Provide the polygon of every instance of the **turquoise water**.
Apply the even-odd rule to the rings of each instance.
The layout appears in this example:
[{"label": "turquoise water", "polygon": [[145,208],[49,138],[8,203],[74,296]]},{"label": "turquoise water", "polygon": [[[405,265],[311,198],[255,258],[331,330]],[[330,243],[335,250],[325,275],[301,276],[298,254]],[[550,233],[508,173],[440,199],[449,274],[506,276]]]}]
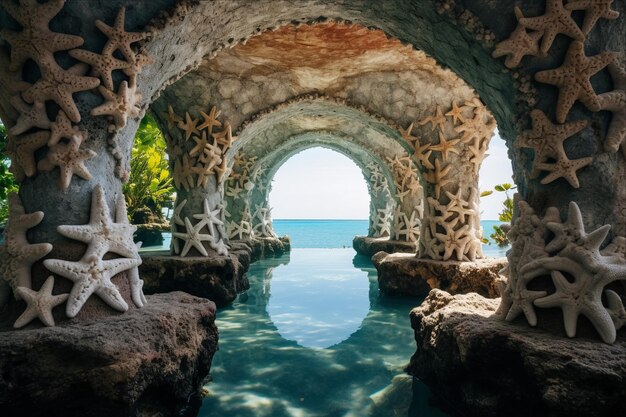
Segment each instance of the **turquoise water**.
[{"label": "turquoise water", "polygon": [[421,382],[406,375],[403,369],[416,348],[408,316],[409,310],[422,300],[395,297],[387,298],[379,294],[376,272],[367,258],[354,255],[353,249],[308,249],[294,248],[289,256],[255,262],[248,273],[251,288],[228,307],[219,310],[217,316],[220,349],[214,357],[211,372],[212,381],[206,385],[209,395],[205,398],[199,415],[205,417],[390,417],[438,417],[448,415],[429,405],[430,392]]}]

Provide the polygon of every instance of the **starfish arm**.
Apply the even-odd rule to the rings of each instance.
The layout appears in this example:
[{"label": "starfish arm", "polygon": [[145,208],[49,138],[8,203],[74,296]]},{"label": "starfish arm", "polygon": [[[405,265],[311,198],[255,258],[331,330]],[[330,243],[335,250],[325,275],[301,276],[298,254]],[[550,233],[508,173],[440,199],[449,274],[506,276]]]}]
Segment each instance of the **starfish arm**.
[{"label": "starfish arm", "polygon": [[581,313],[588,318],[604,342],[610,344],[614,343],[616,339],[616,328],[612,318],[606,308],[602,304],[602,303],[598,296],[598,300],[593,300],[596,302],[589,303],[582,309]]},{"label": "starfish arm", "polygon": [[128,305],[121,295],[118,289],[114,284],[109,281],[98,288],[93,292],[100,297],[105,303],[114,309],[121,312],[126,312],[128,309]]}]

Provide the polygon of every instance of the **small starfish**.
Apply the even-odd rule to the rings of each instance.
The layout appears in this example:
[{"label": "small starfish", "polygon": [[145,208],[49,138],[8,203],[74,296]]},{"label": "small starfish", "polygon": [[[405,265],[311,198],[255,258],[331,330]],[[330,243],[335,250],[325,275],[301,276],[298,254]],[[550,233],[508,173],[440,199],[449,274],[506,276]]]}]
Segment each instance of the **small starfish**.
[{"label": "small starfish", "polygon": [[522,313],[524,314],[529,324],[534,328],[537,324],[537,318],[534,306],[534,301],[547,295],[547,291],[533,291],[522,288],[514,292],[510,288],[508,291],[507,297],[510,301],[509,302],[508,311],[505,317],[505,320],[511,322]]},{"label": "small starfish", "polygon": [[453,124],[456,124],[457,122],[464,123],[465,121],[465,117],[463,113],[464,108],[458,107],[455,101],[453,99],[452,103],[452,107],[450,111],[446,113],[445,112],[445,116],[450,116],[453,120]]},{"label": "small starfish", "polygon": [[419,140],[414,141],[414,152],[413,157],[418,160],[423,167],[427,169],[431,170],[435,168],[431,161],[430,162],[430,157],[432,153],[431,145],[427,143],[420,145]]},{"label": "small starfish", "polygon": [[10,136],[6,146],[5,152],[11,159],[14,164],[18,165],[26,176],[31,177],[37,173],[37,167],[34,154],[37,150],[43,147],[48,143],[50,132],[48,131],[39,131],[17,138]]},{"label": "small starfish", "polygon": [[456,194],[453,194],[447,191],[444,191],[450,200],[444,209],[448,212],[454,212],[458,213],[458,217],[463,224],[468,222],[468,218],[476,215],[477,213],[470,208],[470,204],[463,196],[463,189],[459,186]]},{"label": "small starfish", "polygon": [[437,237],[432,237],[431,235],[430,228],[426,228],[423,235],[419,241],[420,251],[420,258],[424,258],[427,257],[434,260],[438,260],[441,259],[442,244]]},{"label": "small starfish", "polygon": [[246,221],[242,220],[240,224],[233,221],[228,222],[227,227],[227,232],[230,239],[238,238],[238,240],[243,240],[245,236],[249,236],[252,231],[250,223]]},{"label": "small starfish", "polygon": [[96,294],[107,304],[116,310],[124,312],[128,310],[128,306],[119,291],[116,285],[111,282],[111,278],[119,273],[141,265],[141,261],[137,259],[123,258],[108,260],[103,260],[97,256],[89,255],[76,262],[57,259],[44,259],[44,266],[49,270],[74,282],[67,302],[66,311],[67,317],[74,318],[82,308],[92,294]]},{"label": "small starfish", "polygon": [[563,178],[567,180],[570,185],[574,188],[578,188],[580,187],[577,175],[578,170],[588,165],[593,161],[593,157],[589,157],[570,160],[565,157],[559,159],[554,163],[541,163],[537,164],[537,169],[550,172],[551,173],[541,180],[541,184],[547,184],[559,178]]},{"label": "small starfish", "polygon": [[87,133],[79,129],[78,126],[73,126],[71,122],[63,110],[59,110],[55,122],[52,123],[50,127],[51,131],[50,137],[48,142],[48,146],[51,147],[57,144],[61,139],[66,138],[66,139],[79,138],[81,143],[87,137]]},{"label": "small starfish", "polygon": [[403,234],[405,237],[405,241],[410,242],[415,242],[418,240],[420,232],[419,223],[418,219],[416,219],[416,210],[412,211],[410,216],[408,216],[404,213],[401,214],[402,218],[402,227],[396,233],[396,239],[399,239]]},{"label": "small starfish", "polygon": [[133,241],[133,234],[136,230],[136,226],[128,224],[128,221],[122,222],[115,222],[111,219],[109,207],[106,202],[101,185],[96,185],[92,193],[90,220],[88,224],[82,225],[61,225],[57,227],[58,232],[63,236],[89,244],[85,255],[90,257],[100,258],[109,251],[128,258],[135,258],[137,255],[137,248]]},{"label": "small starfish", "polygon": [[125,7],[121,7],[119,11],[113,26],[109,26],[100,20],[95,20],[95,26],[109,38],[103,49],[103,55],[111,55],[112,57],[114,51],[119,50],[128,62],[135,63],[135,53],[130,46],[134,43],[147,39],[148,33],[126,32],[124,28],[125,20]]},{"label": "small starfish", "polygon": [[92,176],[85,166],[84,161],[97,155],[94,151],[85,149],[79,149],[80,143],[80,139],[76,136],[68,143],[58,143],[50,148],[45,158],[38,163],[38,169],[41,171],[52,171],[57,165],[60,170],[59,185],[63,190],[67,190],[74,174],[86,180],[90,180]]},{"label": "small starfish", "polygon": [[447,162],[449,152],[459,154],[460,152],[457,146],[461,139],[446,140],[444,134],[439,130],[439,143],[436,145],[431,145],[430,150],[437,151],[441,153],[443,162]]},{"label": "small starfish", "polygon": [[605,151],[614,153],[621,147],[625,160],[626,158],[626,84],[626,71],[614,61],[607,66],[613,81],[613,90],[599,95],[597,100],[600,104],[600,109],[612,112],[612,119],[606,137],[604,145]]},{"label": "small starfish", "polygon": [[192,134],[201,135],[197,127],[198,121],[197,119],[192,119],[187,111],[185,114],[185,122],[178,122],[178,127],[185,132],[185,141],[189,140]]},{"label": "small starfish", "polygon": [[618,18],[620,13],[617,11],[609,9],[614,0],[579,0],[577,1],[570,1],[565,6],[566,9],[570,11],[577,10],[585,10],[585,16],[582,27],[582,31],[586,36],[590,32],[600,18],[611,20]]},{"label": "small starfish", "polygon": [[213,106],[208,114],[202,111],[200,113],[204,120],[198,127],[199,130],[207,129],[208,133],[212,135],[213,127],[220,127],[223,125],[217,119],[221,112],[217,110],[216,106]]},{"label": "small starfish", "polygon": [[104,86],[109,90],[113,90],[112,71],[117,70],[124,69],[130,66],[128,62],[117,59],[112,55],[102,55],[86,50],[78,49],[74,49],[67,52],[70,56],[80,61],[90,65],[92,70],[92,74],[101,78]]},{"label": "small starfish", "polygon": [[558,34],[563,34],[575,40],[581,41],[584,40],[584,35],[579,28],[571,16],[571,12],[567,10],[563,7],[563,0],[547,0],[545,14],[537,17],[522,17],[518,19],[519,23],[527,28],[543,32],[543,36],[540,51],[545,55],[551,47],[554,40]]},{"label": "small starfish", "polygon": [[424,173],[424,179],[435,186],[435,195],[437,199],[439,199],[441,188],[448,184],[453,182],[452,178],[451,180],[446,178],[452,166],[453,165],[447,164],[442,169],[440,162],[442,161],[439,159],[435,159],[435,169],[436,170]]},{"label": "small starfish", "polygon": [[473,166],[474,173],[479,174],[481,164],[486,156],[487,151],[489,142],[487,138],[480,138],[476,137],[471,144],[467,148],[471,154],[469,161]]},{"label": "small starfish", "polygon": [[[539,46],[539,42],[544,33],[543,31],[537,31],[528,33],[524,25],[519,23],[511,34],[509,38],[498,43],[492,54],[495,59],[508,54],[504,65],[508,68],[513,68],[517,67],[525,55],[539,56],[542,55]],[[520,9],[516,5],[515,12],[518,21],[524,17]]]},{"label": "small starfish", "polygon": [[430,116],[426,117],[417,123],[421,126],[431,123],[431,130],[434,130],[437,126],[442,132],[445,127],[446,119],[442,112],[441,107],[437,104],[435,114]]},{"label": "small starfish", "polygon": [[90,113],[93,116],[108,116],[112,117],[115,127],[119,130],[126,126],[127,120],[129,116],[135,118],[139,117],[141,111],[139,103],[143,97],[137,91],[136,86],[129,87],[128,81],[121,81],[117,94],[110,90],[101,86],[98,88],[105,100],[101,105],[93,108]]},{"label": "small starfish", "polygon": [[20,328],[31,322],[33,319],[38,318],[46,326],[54,326],[55,324],[52,314],[52,309],[57,306],[65,302],[68,298],[69,294],[52,295],[54,283],[54,276],[49,276],[38,292],[26,287],[17,287],[16,292],[27,304],[26,310],[21,314],[14,324],[14,328]]},{"label": "small starfish", "polygon": [[193,156],[204,153],[205,149],[207,149],[210,144],[207,138],[207,133],[203,131],[201,137],[195,136],[192,138],[196,144],[189,152],[189,156]]},{"label": "small starfish", "polygon": [[180,125],[183,121],[183,120],[180,116],[175,113],[171,105],[168,105],[168,111],[169,112],[165,113],[166,119],[168,126],[169,129],[171,129],[176,125]]},{"label": "small starfish", "polygon": [[231,127],[229,123],[225,123],[224,127],[222,131],[218,133],[212,134],[213,138],[216,140],[217,144],[222,146],[222,150],[225,151],[230,148],[233,142],[236,138],[232,136]]},{"label": "small starfish", "polygon": [[435,236],[444,244],[444,251],[443,260],[447,260],[451,258],[454,252],[457,260],[462,261],[464,260],[464,256],[466,249],[466,245],[470,242],[470,237],[468,234],[469,230],[469,226],[465,225],[455,231],[451,226],[443,224],[446,229],[446,234],[435,233]]},{"label": "small starfish", "polygon": [[203,208],[204,210],[202,214],[196,214],[192,215],[192,217],[201,221],[198,224],[202,223],[202,226],[196,226],[198,227],[207,226],[210,235],[217,238],[217,232],[215,228],[216,225],[220,226],[224,225],[223,221],[219,218],[222,208],[218,206],[215,210],[211,210],[209,204],[208,199],[204,199],[203,204]]},{"label": "small starfish", "polygon": [[228,177],[228,174],[230,171],[229,167],[227,166],[227,162],[226,158],[222,158],[222,160],[221,164],[220,164],[214,168],[216,173],[217,181],[219,183],[221,183],[224,179]]},{"label": "small starfish", "polygon": [[536,80],[543,83],[553,85],[559,88],[559,94],[557,104],[556,118],[558,123],[564,123],[567,115],[576,100],[580,101],[592,112],[601,110],[598,98],[591,84],[590,78],[614,60],[615,56],[612,52],[606,52],[590,57],[585,56],[583,42],[573,41],[570,45],[565,57],[563,65],[556,69],[537,72],[534,76]]},{"label": "small starfish", "polygon": [[245,190],[240,185],[238,181],[236,181],[234,186],[231,186],[227,187],[226,191],[226,195],[234,198],[235,199],[239,198],[239,194],[240,194]]},{"label": "small starfish", "polygon": [[9,133],[13,135],[18,135],[23,133],[34,127],[44,129],[48,129],[51,127],[51,123],[47,115],[44,102],[42,101],[36,101],[31,107],[21,99],[18,94],[10,99],[11,105],[19,112],[19,116],[14,126],[9,129]]},{"label": "small starfish", "polygon": [[204,257],[208,256],[208,253],[202,243],[204,241],[210,241],[214,239],[214,237],[208,234],[201,234],[200,231],[204,225],[201,221],[193,227],[188,217],[185,217],[184,221],[186,230],[186,233],[177,232],[173,233],[173,236],[185,241],[185,244],[181,253],[182,258],[186,256],[192,247],[196,248]]}]

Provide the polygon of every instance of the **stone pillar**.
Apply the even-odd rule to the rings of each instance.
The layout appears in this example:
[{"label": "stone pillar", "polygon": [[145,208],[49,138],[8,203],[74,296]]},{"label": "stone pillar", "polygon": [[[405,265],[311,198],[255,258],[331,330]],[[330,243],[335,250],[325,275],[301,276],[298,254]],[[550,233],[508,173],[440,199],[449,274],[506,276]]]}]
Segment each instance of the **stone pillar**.
[{"label": "stone pillar", "polygon": [[230,240],[249,240],[252,236],[252,226],[250,208],[250,204],[251,193],[256,189],[263,192],[265,185],[263,178],[265,172],[265,168],[261,166],[254,166],[258,156],[248,156],[240,152],[235,155],[233,165],[232,171],[226,183],[225,194],[225,204],[227,209],[226,224],[226,229]]},{"label": "stone pillar", "polygon": [[396,210],[394,211],[392,240],[407,242],[417,244],[420,234],[421,220],[423,216],[423,203],[424,195],[422,186],[414,162],[409,155],[398,157],[397,155],[393,158],[386,157],[393,173],[396,190]]},{"label": "stone pillar", "polygon": [[364,165],[363,170],[364,177],[368,184],[368,188],[370,192],[370,213],[369,220],[368,237],[380,238],[385,237],[390,237],[392,233],[393,212],[396,207],[395,199],[392,193],[393,182],[391,185],[389,180],[381,168],[381,164],[374,160]]}]

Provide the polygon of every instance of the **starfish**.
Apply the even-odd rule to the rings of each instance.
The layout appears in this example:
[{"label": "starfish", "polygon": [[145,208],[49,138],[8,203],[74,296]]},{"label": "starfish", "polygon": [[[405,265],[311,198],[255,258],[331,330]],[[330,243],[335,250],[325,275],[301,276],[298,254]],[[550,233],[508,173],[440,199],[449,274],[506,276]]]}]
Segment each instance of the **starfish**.
[{"label": "starfish", "polygon": [[57,144],[61,139],[65,138],[67,139],[78,138],[81,143],[87,137],[87,133],[79,129],[78,126],[73,126],[66,114],[60,109],[54,122],[50,125],[51,132],[50,137],[48,142],[48,146],[51,147]]},{"label": "starfish", "polygon": [[545,55],[551,47],[554,40],[558,34],[563,34],[575,40],[581,41],[584,40],[584,35],[579,28],[571,16],[571,12],[566,10],[563,6],[563,0],[547,0],[545,14],[537,17],[520,17],[518,20],[520,24],[527,28],[543,32],[543,36],[540,51]]},{"label": "starfish", "polygon": [[574,188],[578,188],[580,187],[577,175],[578,170],[588,165],[593,161],[593,157],[579,158],[580,159],[570,160],[567,157],[558,159],[555,163],[541,163],[537,164],[537,169],[547,171],[551,173],[541,180],[541,184],[547,184],[559,178],[563,178],[567,180],[570,185]]},{"label": "starfish", "polygon": [[31,268],[33,264],[48,254],[52,249],[52,245],[48,243],[29,244],[26,234],[28,230],[40,224],[44,216],[44,212],[40,211],[27,214],[17,194],[11,192],[8,196],[9,215],[5,230],[6,250],[9,256],[8,261],[9,263],[8,276],[2,277],[9,282],[13,288],[22,287],[31,288]]},{"label": "starfish", "polygon": [[61,225],[57,227],[58,232],[63,236],[89,244],[85,256],[90,257],[100,258],[109,251],[128,258],[135,258],[137,255],[137,248],[133,241],[133,234],[136,230],[136,226],[128,224],[127,218],[125,222],[115,222],[111,219],[109,207],[108,208],[101,185],[96,185],[93,191],[92,195],[90,219],[89,223],[84,225]]},{"label": "starfish", "polygon": [[240,185],[238,181],[236,181],[234,186],[231,186],[227,187],[226,191],[226,195],[234,198],[235,199],[239,198],[239,194],[240,194],[245,190]]},{"label": "starfish", "polygon": [[489,142],[487,138],[483,138],[475,137],[472,143],[466,148],[470,151],[471,155],[469,162],[473,165],[473,169],[476,174],[479,174],[480,166],[486,156],[487,151]]},{"label": "starfish", "polygon": [[20,328],[31,322],[34,318],[39,318],[42,323],[46,326],[54,326],[55,324],[52,314],[52,309],[57,306],[65,302],[68,298],[69,294],[52,295],[54,283],[54,276],[49,276],[38,292],[26,287],[20,287],[16,288],[16,292],[27,304],[26,310],[21,314],[14,324],[14,328]]},{"label": "starfish", "polygon": [[468,217],[476,216],[476,212],[470,208],[470,203],[466,199],[462,197],[462,189],[459,185],[459,187],[456,194],[453,194],[447,191],[444,191],[450,200],[444,209],[448,212],[454,212],[458,213],[458,217],[463,224],[467,223]]},{"label": "starfish", "polygon": [[30,87],[23,94],[23,98],[28,102],[44,102],[48,100],[54,101],[65,113],[73,123],[79,123],[81,120],[81,116],[72,95],[79,92],[93,89],[99,86],[100,82],[99,78],[84,76],[80,74],[83,69],[83,64],[78,64],[67,70],[64,69],[55,64],[43,77]]},{"label": "starfish", "polygon": [[185,241],[185,244],[181,253],[182,258],[186,256],[191,248],[194,247],[204,256],[208,256],[206,249],[201,242],[206,241],[211,241],[215,238],[208,234],[201,234],[200,231],[204,225],[201,221],[193,227],[188,217],[185,217],[184,221],[186,230],[185,233],[178,232],[172,233],[175,237]]},{"label": "starfish", "polygon": [[461,153],[457,146],[461,139],[446,140],[444,134],[439,130],[439,143],[430,147],[431,150],[440,152],[442,156],[442,160],[445,162],[447,161],[449,152],[452,152],[457,154]]},{"label": "starfish", "polygon": [[556,69],[537,72],[534,76],[536,80],[543,83],[553,85],[559,88],[559,94],[557,104],[556,118],[558,123],[564,123],[569,111],[576,100],[580,101],[592,112],[601,110],[598,98],[591,84],[590,78],[614,60],[615,56],[612,52],[606,52],[590,57],[585,56],[583,42],[573,41],[570,45],[565,57],[563,65]]},{"label": "starfish", "polygon": [[539,174],[540,170],[538,165],[545,162],[550,158],[556,159],[565,156],[563,144],[567,139],[576,134],[586,127],[588,123],[586,120],[582,120],[564,124],[553,124],[540,109],[533,109],[530,114],[532,122],[532,130],[523,132],[517,139],[514,145],[515,147],[532,148],[534,152],[533,168],[529,178],[536,178]]},{"label": "starfish", "polygon": [[229,238],[234,239],[236,236],[239,240],[243,240],[245,235],[249,236],[252,231],[250,223],[242,219],[241,223],[237,223],[233,221],[228,222],[227,227],[227,231]]},{"label": "starfish", "polygon": [[619,17],[620,13],[617,11],[609,9],[614,0],[580,0],[576,1],[570,1],[565,6],[566,9],[570,11],[579,10],[585,10],[585,16],[582,27],[582,31],[586,36],[590,32],[595,25],[598,19],[603,18],[608,20],[612,20]]},{"label": "starfish", "polygon": [[192,134],[201,135],[197,127],[198,121],[197,119],[192,119],[188,112],[186,112],[185,117],[185,122],[178,122],[178,127],[185,132],[185,141],[189,140]]},{"label": "starfish", "polygon": [[[144,281],[140,279],[138,267],[134,267],[127,271],[127,275],[131,292],[131,298],[136,307],[141,308],[145,305],[147,301],[143,292]],[[141,246],[141,242],[137,242],[137,254]],[[141,261],[139,255],[137,259]]]},{"label": "starfish", "polygon": [[420,145],[419,140],[414,141],[414,152],[413,157],[418,160],[423,167],[430,170],[435,169],[435,168],[431,161],[430,162],[430,157],[432,153],[431,145],[427,143]]},{"label": "starfish", "polygon": [[207,138],[207,133],[203,131],[201,137],[195,136],[192,138],[196,144],[189,152],[189,156],[193,156],[204,153],[205,149],[207,149],[210,144]]},{"label": "starfish", "polygon": [[139,117],[141,111],[139,104],[142,98],[137,91],[135,86],[129,87],[128,81],[122,81],[116,95],[113,91],[101,86],[98,89],[104,98],[104,102],[99,106],[93,108],[90,113],[93,116],[108,116],[112,117],[115,127],[119,130],[126,126],[127,120],[129,116],[135,118]]},{"label": "starfish", "polygon": [[[18,138],[14,137],[9,137],[5,151],[7,155],[11,158],[12,162],[18,166],[26,176],[31,177],[35,175],[37,171],[34,153],[39,149],[43,147],[48,143],[50,132],[48,131],[38,131]],[[19,175],[17,175],[18,179],[19,181]]]},{"label": "starfish", "polygon": [[214,168],[216,173],[217,181],[219,183],[221,183],[223,179],[227,178],[230,171],[230,170],[227,165],[227,161],[226,158],[222,158],[222,160],[221,164],[220,164]]},{"label": "starfish", "polygon": [[199,130],[207,129],[208,133],[212,135],[213,127],[220,127],[223,125],[217,119],[221,112],[217,110],[216,106],[213,106],[208,114],[202,111],[200,113],[204,120],[198,127]]},{"label": "starfish", "polygon": [[98,256],[86,254],[80,261],[76,262],[54,259],[44,260],[44,266],[49,270],[70,280],[74,283],[67,302],[66,311],[67,317],[74,318],[82,308],[92,294],[96,294],[107,304],[116,310],[124,312],[128,310],[128,306],[119,291],[116,285],[111,282],[112,277],[119,273],[138,266],[142,263],[139,259],[123,258],[108,260],[103,260]]},{"label": "starfish", "polygon": [[452,166],[448,164],[442,168],[440,162],[442,161],[439,159],[435,159],[435,170],[428,172],[424,173],[424,179],[435,186],[435,195],[437,199],[439,199],[441,188],[448,184],[454,181],[446,178]]},{"label": "starfish", "polygon": [[68,52],[70,56],[80,61],[90,65],[92,70],[92,74],[101,78],[104,86],[109,90],[113,90],[112,71],[117,70],[124,69],[130,66],[128,62],[117,59],[112,55],[102,55],[87,50],[79,49],[75,49]]},{"label": "starfish", "polygon": [[438,126],[442,132],[445,127],[446,119],[444,115],[442,114],[441,107],[437,104],[435,114],[430,116],[426,117],[417,123],[421,126],[431,123],[431,130],[434,130]]},{"label": "starfish", "polygon": [[136,54],[131,47],[133,43],[141,41],[147,38],[148,33],[126,32],[124,28],[125,20],[125,7],[121,7],[119,11],[113,26],[109,26],[100,20],[95,20],[95,26],[109,38],[103,49],[103,55],[108,55],[112,56],[116,49],[120,51],[127,61],[134,63]]},{"label": "starfish", "polygon": [[375,227],[378,232],[378,237],[383,237],[390,236],[391,232],[390,223],[392,219],[392,215],[393,213],[391,205],[388,203],[384,209],[377,209],[377,216],[375,224]]},{"label": "starfish", "polygon": [[[181,217],[181,213],[183,209],[187,202],[186,199],[175,205],[173,215],[170,221],[170,227],[172,235],[177,231],[176,225],[184,226],[185,224]],[[177,238],[173,237],[172,240],[172,244],[175,255],[176,254],[180,253],[180,248],[179,243]]]},{"label": "starfish", "polygon": [[399,130],[402,137],[411,147],[414,147],[414,143],[419,141],[418,137],[412,135],[412,132],[414,127],[414,123],[412,123],[407,127],[406,131],[401,128]]},{"label": "starfish", "polygon": [[45,106],[43,101],[38,101],[30,106],[21,99],[18,94],[10,99],[11,105],[19,112],[19,116],[15,125],[9,129],[9,133],[13,135],[18,135],[23,133],[34,127],[45,129],[50,129],[51,123],[46,112]]},{"label": "starfish", "polygon": [[547,291],[532,291],[525,288],[521,288],[514,292],[511,288],[504,291],[508,291],[507,297],[510,301],[509,302],[508,311],[505,317],[505,320],[511,322],[522,313],[524,314],[529,324],[533,327],[535,327],[537,323],[537,318],[534,306],[534,301],[547,295]]},{"label": "starfish", "polygon": [[139,74],[140,74],[144,66],[152,65],[156,62],[155,59],[144,51],[141,51],[135,55],[135,59],[134,63],[131,62],[127,68],[122,69],[125,75],[131,78],[135,78]]},{"label": "starfish", "polygon": [[92,177],[90,173],[84,165],[84,160],[97,156],[93,150],[79,149],[80,141],[79,137],[75,137],[68,143],[58,143],[50,148],[45,158],[38,163],[38,169],[41,171],[52,171],[57,165],[60,169],[59,186],[66,191],[74,174],[86,180],[90,180]]},{"label": "starfish", "polygon": [[626,71],[614,61],[607,66],[613,81],[613,90],[599,95],[597,100],[600,104],[600,109],[612,112],[612,119],[606,137],[604,145],[605,151],[614,153],[621,147],[625,159],[626,157],[626,83]]},{"label": "starfish", "polygon": [[410,242],[415,242],[418,240],[420,232],[418,219],[417,221],[416,216],[416,212],[414,209],[411,213],[410,217],[405,214],[406,213],[401,213],[402,219],[401,225],[404,226],[399,229],[401,230],[396,231],[396,239],[399,239],[403,234],[405,237],[405,241]]},{"label": "starfish", "polygon": [[60,11],[64,7],[65,0],[52,0],[42,4],[35,0],[21,0],[18,5],[9,1],[2,2],[2,6],[7,12],[12,17],[19,23],[22,28],[21,32],[16,32],[4,29],[0,30],[0,36],[6,39],[11,44],[11,59],[9,70],[14,71],[21,70],[24,64],[29,58],[34,60],[41,69],[46,68],[47,64],[54,63],[54,53],[60,51],[71,49],[81,46],[84,41],[81,37],[77,36],[53,32],[49,29],[49,23]]},{"label": "starfish", "polygon": [[171,105],[168,105],[168,110],[166,114],[165,112],[166,119],[168,126],[169,129],[171,129],[176,125],[180,125],[183,121],[183,120],[180,116],[176,114]]},{"label": "starfish", "polygon": [[220,132],[212,135],[215,140],[216,140],[217,144],[222,146],[222,150],[225,151],[230,148],[232,144],[235,139],[232,135],[231,127],[229,123],[225,123],[223,130]]},{"label": "starfish", "polygon": [[465,121],[465,117],[463,113],[464,108],[462,108],[458,107],[455,101],[452,101],[452,107],[450,111],[446,113],[445,112],[445,116],[449,116],[453,118],[453,123],[456,124],[457,122],[464,123]]},{"label": "starfish", "polygon": [[[202,223],[202,225],[207,227],[210,235],[217,238],[217,232],[215,228],[216,225],[220,226],[224,225],[223,221],[219,218],[222,208],[218,206],[215,210],[211,210],[209,204],[208,199],[204,199],[203,204],[203,208],[204,210],[202,214],[196,214],[192,215],[192,217],[201,221],[198,224]],[[202,226],[197,226],[201,228]]]},{"label": "starfish", "polygon": [[434,260],[438,260],[441,259],[442,244],[437,237],[432,237],[431,235],[430,228],[425,228],[424,233],[419,241],[420,251],[420,258],[424,258],[427,257]]},{"label": "starfish", "polygon": [[[542,30],[528,33],[524,25],[519,23],[511,34],[509,38],[498,43],[492,54],[493,58],[498,58],[502,56],[507,55],[505,62],[505,66],[511,69],[517,67],[525,55],[539,56],[543,54],[540,53],[539,42],[544,34]],[[515,12],[518,21],[524,17],[520,9],[516,5]]]},{"label": "starfish", "polygon": [[457,230],[455,230],[448,224],[443,224],[446,230],[446,234],[436,233],[434,234],[444,245],[444,251],[443,260],[447,260],[451,258],[454,252],[457,260],[462,261],[464,260],[464,254],[466,250],[466,246],[470,240],[470,236],[468,235],[469,229],[468,225],[463,226]]}]

